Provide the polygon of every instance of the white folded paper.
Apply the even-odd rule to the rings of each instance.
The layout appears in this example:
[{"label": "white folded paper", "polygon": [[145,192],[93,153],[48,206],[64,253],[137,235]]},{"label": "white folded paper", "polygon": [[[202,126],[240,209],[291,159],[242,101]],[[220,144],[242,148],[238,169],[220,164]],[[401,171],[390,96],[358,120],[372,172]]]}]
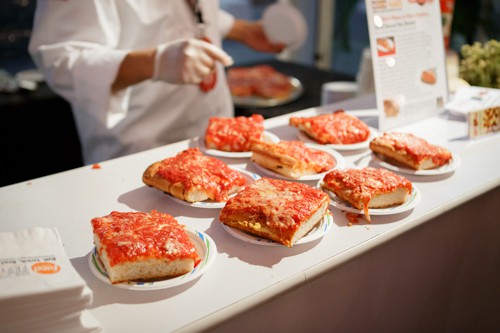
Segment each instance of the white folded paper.
[{"label": "white folded paper", "polygon": [[87,287],[85,282],[74,268],[66,254],[58,230],[53,228],[34,228],[11,232],[0,233],[0,332],[56,332],[60,331],[91,332],[97,332],[101,330],[98,324],[86,310],[92,301],[92,291]]}]

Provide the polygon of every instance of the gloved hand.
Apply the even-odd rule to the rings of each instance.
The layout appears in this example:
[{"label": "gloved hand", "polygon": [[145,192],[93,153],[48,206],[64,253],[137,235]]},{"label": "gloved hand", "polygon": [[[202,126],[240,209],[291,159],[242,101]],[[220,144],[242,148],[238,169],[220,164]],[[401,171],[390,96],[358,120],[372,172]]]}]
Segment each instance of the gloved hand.
[{"label": "gloved hand", "polygon": [[221,49],[209,43],[202,40],[192,38],[190,39],[181,39],[157,46],[153,80],[160,80],[176,84],[197,84],[215,69],[216,61],[220,62],[225,66],[230,66],[233,62],[231,57]]}]

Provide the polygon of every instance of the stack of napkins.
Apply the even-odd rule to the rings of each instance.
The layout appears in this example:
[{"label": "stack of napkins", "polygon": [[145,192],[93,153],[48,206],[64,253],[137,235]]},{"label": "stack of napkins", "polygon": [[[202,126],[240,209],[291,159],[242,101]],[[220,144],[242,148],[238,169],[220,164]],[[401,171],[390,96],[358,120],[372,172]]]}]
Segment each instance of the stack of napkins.
[{"label": "stack of napkins", "polygon": [[92,291],[87,287],[85,282],[75,270],[65,252],[57,229],[36,228],[13,232],[0,233],[0,332],[101,332],[100,326],[86,309],[92,303]]}]

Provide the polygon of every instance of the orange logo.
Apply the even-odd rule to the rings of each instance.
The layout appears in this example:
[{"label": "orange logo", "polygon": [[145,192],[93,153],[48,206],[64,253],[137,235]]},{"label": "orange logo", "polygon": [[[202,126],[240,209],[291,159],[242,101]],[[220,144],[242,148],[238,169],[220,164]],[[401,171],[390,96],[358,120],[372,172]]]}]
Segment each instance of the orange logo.
[{"label": "orange logo", "polygon": [[54,274],[59,272],[61,268],[60,267],[60,266],[50,262],[37,262],[31,266],[31,269],[35,272],[41,274]]}]

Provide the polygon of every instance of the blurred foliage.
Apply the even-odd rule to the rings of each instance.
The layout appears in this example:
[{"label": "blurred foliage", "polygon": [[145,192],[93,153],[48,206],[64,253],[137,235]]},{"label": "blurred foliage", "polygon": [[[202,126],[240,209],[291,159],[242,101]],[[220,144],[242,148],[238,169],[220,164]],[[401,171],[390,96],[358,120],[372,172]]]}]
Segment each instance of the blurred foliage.
[{"label": "blurred foliage", "polygon": [[500,41],[494,40],[490,40],[483,44],[479,42],[476,42],[471,45],[467,44],[462,46],[461,50],[460,73],[460,77],[472,85],[477,86],[495,88],[500,88]]}]

